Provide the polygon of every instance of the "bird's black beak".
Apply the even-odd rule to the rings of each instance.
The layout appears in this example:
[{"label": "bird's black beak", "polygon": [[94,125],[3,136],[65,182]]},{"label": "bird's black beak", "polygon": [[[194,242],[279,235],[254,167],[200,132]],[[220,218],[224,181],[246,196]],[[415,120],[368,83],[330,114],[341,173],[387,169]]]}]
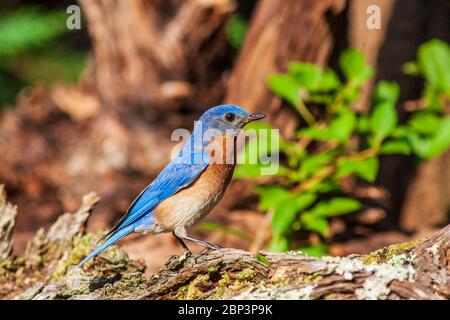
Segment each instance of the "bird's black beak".
[{"label": "bird's black beak", "polygon": [[265,118],[266,117],[265,115],[260,113],[255,113],[257,114],[252,114],[248,115],[248,116],[245,123],[247,123],[261,119]]}]

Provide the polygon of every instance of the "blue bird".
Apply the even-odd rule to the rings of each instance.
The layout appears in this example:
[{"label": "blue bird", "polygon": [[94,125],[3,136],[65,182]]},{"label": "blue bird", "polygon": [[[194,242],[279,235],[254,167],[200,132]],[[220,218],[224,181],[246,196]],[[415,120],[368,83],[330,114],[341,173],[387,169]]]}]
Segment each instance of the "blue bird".
[{"label": "blue bird", "polygon": [[78,266],[81,266],[104,250],[132,232],[137,232],[153,234],[172,232],[186,253],[191,253],[184,240],[191,241],[210,249],[219,249],[219,246],[188,236],[186,229],[194,224],[210,212],[221,199],[231,179],[235,166],[236,138],[243,126],[249,122],[263,118],[263,114],[252,114],[234,105],[221,105],[208,109],[195,124],[191,137],[178,154],[160,173],[154,181],[146,187],[132,203],[125,214],[104,238],[104,242],[84,259]]}]

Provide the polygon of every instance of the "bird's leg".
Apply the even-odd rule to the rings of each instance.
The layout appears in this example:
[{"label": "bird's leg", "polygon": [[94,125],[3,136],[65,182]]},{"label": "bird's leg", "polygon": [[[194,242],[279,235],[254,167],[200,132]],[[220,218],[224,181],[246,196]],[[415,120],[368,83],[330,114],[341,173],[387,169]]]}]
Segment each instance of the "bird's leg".
[{"label": "bird's leg", "polygon": [[174,236],[182,247],[185,253],[185,255],[192,255],[191,251],[190,250],[184,242],[181,237],[179,237],[174,231],[173,234]]},{"label": "bird's leg", "polygon": [[222,248],[221,246],[204,241],[188,236],[183,237],[184,240],[188,240],[196,243],[206,248],[212,249],[213,250],[217,250]]},{"label": "bird's leg", "polygon": [[211,244],[211,243],[194,238],[187,235],[185,228],[177,228],[176,230],[175,228],[174,234],[178,239],[183,240],[188,240],[196,243],[206,248],[213,249],[211,250],[216,250],[221,249],[221,247],[215,244]]}]

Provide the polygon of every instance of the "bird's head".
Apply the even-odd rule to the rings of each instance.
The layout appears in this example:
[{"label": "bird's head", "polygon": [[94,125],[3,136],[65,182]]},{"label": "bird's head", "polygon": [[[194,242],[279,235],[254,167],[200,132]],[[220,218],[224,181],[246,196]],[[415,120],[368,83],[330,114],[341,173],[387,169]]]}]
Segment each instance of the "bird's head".
[{"label": "bird's head", "polygon": [[264,118],[265,115],[258,113],[254,114],[250,113],[243,109],[234,105],[221,105],[209,109],[200,117],[199,121],[203,127],[203,131],[211,129],[218,130],[224,133],[228,132],[235,133],[239,131],[246,124],[253,121]]}]

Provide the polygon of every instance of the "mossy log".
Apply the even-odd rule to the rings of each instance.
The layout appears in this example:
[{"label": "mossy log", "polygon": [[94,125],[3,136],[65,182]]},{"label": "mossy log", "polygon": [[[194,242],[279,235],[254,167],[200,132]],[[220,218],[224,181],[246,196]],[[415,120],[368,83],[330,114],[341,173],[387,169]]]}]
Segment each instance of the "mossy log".
[{"label": "mossy log", "polygon": [[241,250],[229,249],[201,252],[192,256],[172,256],[158,272],[149,278],[144,275],[145,266],[142,262],[130,260],[123,250],[115,245],[80,269],[76,265],[95,245],[102,234],[85,234],[84,227],[86,221],[100,199],[93,193],[86,195],[78,212],[62,214],[48,231],[39,230],[30,242],[24,255],[19,257],[11,256],[12,237],[16,208],[6,201],[5,193],[1,188],[0,197],[0,299],[448,299],[450,295],[450,225],[424,240],[387,247],[365,256],[331,257],[315,258],[296,253],[278,253],[262,251],[256,255]]}]

